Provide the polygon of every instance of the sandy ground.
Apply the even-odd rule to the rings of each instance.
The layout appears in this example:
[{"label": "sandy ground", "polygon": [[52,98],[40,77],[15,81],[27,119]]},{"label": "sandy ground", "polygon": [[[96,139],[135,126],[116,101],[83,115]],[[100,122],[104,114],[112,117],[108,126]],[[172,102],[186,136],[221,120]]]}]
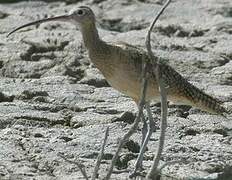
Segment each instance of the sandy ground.
[{"label": "sandy ground", "polygon": [[[98,20],[100,34],[103,39],[109,41],[123,41],[144,48],[144,38],[149,24],[155,14],[161,6],[159,1],[147,0],[91,0],[77,1],[67,0],[62,2],[51,2],[29,1],[10,4],[0,4],[0,135],[0,179],[10,179],[14,180],[23,179],[49,180],[62,179],[83,179],[77,167],[64,161],[56,154],[61,153],[72,160],[79,159],[86,167],[87,172],[90,176],[94,167],[94,162],[100,149],[106,127],[110,127],[110,135],[106,148],[106,152],[101,167],[99,179],[103,178],[118,144],[118,139],[128,130],[136,115],[137,110],[134,101],[110,87],[104,78],[90,62],[85,48],[82,42],[80,31],[74,26],[68,23],[46,23],[39,26],[26,28],[6,39],[6,34],[15,27],[31,21],[54,15],[64,14],[81,5],[88,5],[93,9]],[[157,55],[166,59],[179,72],[195,85],[223,101],[225,107],[232,109],[232,0],[176,0],[169,7],[159,21],[152,36],[152,44],[153,50]],[[170,105],[165,146],[161,163],[176,160],[187,162],[173,164],[164,168],[161,174],[161,179],[232,179],[232,118],[226,119],[217,115],[211,115],[194,108],[187,106]],[[141,125],[122,152],[119,159],[115,170],[132,170],[137,156],[141,137]],[[145,173],[149,169],[157,147],[160,129],[153,133],[146,152],[144,165]],[[112,179],[128,179],[127,171],[112,175]],[[160,117],[160,109],[159,104],[153,104],[152,108],[154,117]]]}]

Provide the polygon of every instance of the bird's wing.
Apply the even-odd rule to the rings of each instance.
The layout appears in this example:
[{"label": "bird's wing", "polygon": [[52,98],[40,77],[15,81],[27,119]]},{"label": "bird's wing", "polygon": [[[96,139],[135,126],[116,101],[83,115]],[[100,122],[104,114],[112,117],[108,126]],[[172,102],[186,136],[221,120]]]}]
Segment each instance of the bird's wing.
[{"label": "bird's wing", "polygon": [[[181,96],[185,96],[185,97],[193,102],[196,107],[201,107],[199,108],[204,109],[210,112],[215,112],[219,114],[222,114],[227,112],[227,111],[221,104],[223,103],[218,100],[218,99],[211,96],[207,94],[195,86],[193,85],[179,73],[174,69],[167,63],[168,61],[164,59],[161,59],[159,65],[160,72],[160,77],[162,77],[165,83],[169,88],[176,89]],[[130,56],[130,59],[141,72],[143,58],[147,58],[149,59],[147,52],[142,49],[132,45],[122,42],[118,42],[120,43],[114,44],[114,46],[119,47],[118,50],[123,53],[124,53],[129,56]],[[155,68],[154,64],[151,63],[148,70],[149,72],[153,77],[155,79]]]}]

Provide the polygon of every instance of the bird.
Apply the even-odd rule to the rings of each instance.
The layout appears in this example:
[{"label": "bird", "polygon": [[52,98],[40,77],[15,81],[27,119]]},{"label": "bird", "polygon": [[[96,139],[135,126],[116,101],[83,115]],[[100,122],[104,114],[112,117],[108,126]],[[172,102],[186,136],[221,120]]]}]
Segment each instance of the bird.
[{"label": "bird", "polygon": [[[57,21],[70,22],[78,27],[81,32],[84,44],[88,52],[89,57],[92,62],[100,71],[108,82],[113,88],[130,97],[138,104],[140,99],[141,89],[141,83],[142,65],[144,60],[152,61],[149,57],[146,51],[140,48],[124,42],[107,42],[102,40],[98,33],[95,14],[92,9],[86,6],[81,6],[76,9],[67,15],[58,16],[44,19],[25,24],[9,32],[7,36],[25,27],[51,21]],[[189,105],[214,114],[222,114],[229,112],[223,107],[222,102],[201,90],[192,84],[165,61],[160,61],[159,65],[159,75],[163,80],[164,83],[167,88],[167,99],[176,104]],[[155,77],[155,68],[152,64],[147,68],[148,79],[148,83],[145,102],[156,101],[154,102],[160,101],[160,96],[158,84]],[[141,166],[141,161],[137,163]]]},{"label": "bird", "polygon": [[[59,16],[35,21],[21,26],[8,33],[8,36],[22,28],[33,25],[43,23],[49,21],[59,21],[70,22],[76,25],[80,28],[85,46],[88,51],[89,57],[92,62],[100,71],[111,86],[115,89],[132,98],[137,104],[140,98],[141,86],[142,58],[149,59],[147,52],[135,46],[125,43],[126,42],[111,43],[103,41],[99,36],[96,26],[96,20],[94,12],[88,6],[80,6],[79,8],[68,15]],[[160,74],[168,88],[167,90],[168,98],[172,103],[178,104],[189,105],[208,112],[213,113],[222,114],[227,111],[219,100],[209,95],[190,83],[181,75],[164,61],[161,61],[160,68]],[[155,78],[154,67],[150,67],[148,70],[148,88],[146,98],[148,100],[159,101],[159,94],[158,85]]]}]

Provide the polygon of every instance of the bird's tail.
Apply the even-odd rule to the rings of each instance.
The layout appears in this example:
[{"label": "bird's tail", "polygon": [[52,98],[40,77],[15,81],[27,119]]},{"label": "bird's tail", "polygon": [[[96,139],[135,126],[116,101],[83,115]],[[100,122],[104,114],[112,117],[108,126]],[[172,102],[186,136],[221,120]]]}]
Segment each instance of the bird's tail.
[{"label": "bird's tail", "polygon": [[221,102],[217,99],[207,94],[189,82],[182,76],[171,67],[167,65],[162,64],[161,66],[160,64],[160,76],[162,76],[165,82],[169,88],[174,88],[174,91],[181,97],[188,100],[189,104],[198,108],[214,114],[220,114],[224,116],[229,113],[222,105],[222,102]]},{"label": "bird's tail", "polygon": [[223,106],[221,101],[216,98],[213,97],[207,94],[195,86],[191,84],[187,81],[184,84],[188,86],[188,88],[183,92],[185,93],[184,95],[191,100],[192,100],[193,104],[192,105],[196,107],[211,113],[214,114],[220,114],[224,116],[226,114],[228,114],[228,112],[226,108],[224,107]]}]

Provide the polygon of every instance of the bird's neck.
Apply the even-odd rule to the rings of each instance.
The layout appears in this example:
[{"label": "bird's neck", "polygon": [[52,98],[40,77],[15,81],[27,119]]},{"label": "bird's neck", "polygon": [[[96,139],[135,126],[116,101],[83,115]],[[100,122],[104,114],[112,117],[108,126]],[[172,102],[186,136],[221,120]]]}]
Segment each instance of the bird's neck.
[{"label": "bird's neck", "polygon": [[103,42],[100,38],[94,22],[87,24],[82,27],[81,26],[81,30],[83,38],[84,43],[87,49],[92,52],[97,51],[100,47],[101,49],[102,42]]},{"label": "bird's neck", "polygon": [[109,63],[109,58],[110,51],[107,44],[102,40],[100,38],[98,34],[98,32],[94,23],[93,24],[89,24],[81,28],[83,39],[85,45],[88,50],[88,53],[91,60],[95,65],[103,74],[104,75],[106,75],[107,71],[105,67],[107,67],[106,64]]}]

